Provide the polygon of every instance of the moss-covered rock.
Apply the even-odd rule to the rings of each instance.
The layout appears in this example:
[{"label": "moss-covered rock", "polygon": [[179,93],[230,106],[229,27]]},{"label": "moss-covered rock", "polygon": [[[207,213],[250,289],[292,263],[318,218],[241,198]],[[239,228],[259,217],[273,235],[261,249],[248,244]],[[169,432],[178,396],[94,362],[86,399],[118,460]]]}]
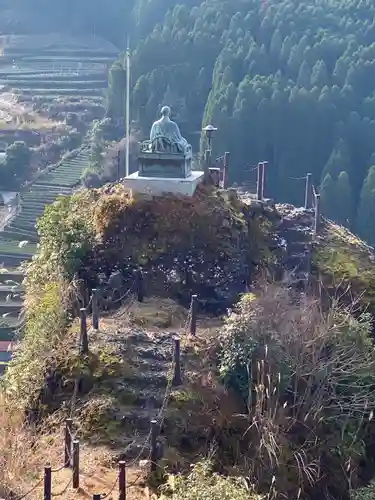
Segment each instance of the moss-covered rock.
[{"label": "moss-covered rock", "polygon": [[345,228],[329,221],[324,221],[314,252],[314,265],[318,280],[322,283],[323,292],[327,292],[331,297],[335,297],[353,304],[362,310],[366,309],[375,314],[375,256],[372,249],[356,236]]}]

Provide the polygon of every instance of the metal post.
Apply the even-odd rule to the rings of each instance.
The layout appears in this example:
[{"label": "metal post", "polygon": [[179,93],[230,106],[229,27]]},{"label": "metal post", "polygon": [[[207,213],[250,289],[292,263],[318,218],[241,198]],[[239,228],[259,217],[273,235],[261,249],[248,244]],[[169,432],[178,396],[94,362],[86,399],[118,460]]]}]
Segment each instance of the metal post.
[{"label": "metal post", "polygon": [[225,152],[224,154],[223,167],[223,183],[222,187],[225,189],[227,187],[228,181],[229,161],[229,152]]},{"label": "metal post", "polygon": [[70,417],[65,420],[65,436],[64,457],[64,466],[67,468],[71,467],[72,463],[72,435],[73,421]]},{"label": "metal post", "polygon": [[306,177],[305,190],[305,200],[304,207],[305,209],[309,209],[310,207],[310,203],[312,191],[312,175],[311,173],[307,173]]},{"label": "metal post", "polygon": [[157,421],[155,420],[151,420],[151,451],[150,455],[151,465],[151,472],[155,472],[156,471],[157,461],[158,456],[157,455],[157,440],[158,436]]},{"label": "metal post", "polygon": [[309,288],[310,283],[311,267],[311,248],[310,246],[305,250],[306,268],[306,272],[305,291],[306,295],[307,295]]},{"label": "metal post", "polygon": [[174,340],[174,374],[172,384],[174,386],[178,386],[182,384],[181,372],[180,353],[180,338],[176,336],[173,340]]},{"label": "metal post", "polygon": [[258,163],[257,168],[257,200],[261,200],[261,191],[262,179],[262,175],[263,167],[261,163]]},{"label": "metal post", "polygon": [[134,271],[135,285],[137,297],[138,302],[143,302],[144,300],[144,290],[143,275],[141,270],[139,269],[138,269]]},{"label": "metal post", "polygon": [[120,461],[119,464],[119,500],[126,500],[126,466],[125,461]]},{"label": "metal post", "polygon": [[262,164],[262,176],[261,193],[261,199],[264,200],[265,188],[265,180],[267,167],[268,163],[267,161],[263,161]]},{"label": "metal post", "polygon": [[99,328],[99,309],[98,290],[93,288],[92,293],[92,318],[93,328],[96,330],[100,329]]},{"label": "metal post", "polygon": [[245,292],[248,293],[250,289],[251,278],[250,267],[248,264],[245,264],[244,269],[245,278],[244,282],[245,288]]},{"label": "metal post", "polygon": [[212,150],[211,145],[208,150],[208,167],[211,167],[212,165]]},{"label": "metal post", "polygon": [[205,151],[204,158],[204,182],[207,183],[209,182],[210,176],[209,166],[210,164],[210,152],[207,148]]},{"label": "metal post", "polygon": [[192,295],[191,299],[190,314],[190,321],[189,330],[191,335],[194,336],[196,335],[197,313],[198,307],[198,296],[196,295]]},{"label": "metal post", "polygon": [[87,322],[87,315],[86,308],[81,308],[80,311],[80,354],[88,354],[89,349],[88,346]]},{"label": "metal post", "polygon": [[320,194],[315,194],[315,210],[314,229],[314,236],[316,236],[317,232],[318,232],[320,223]]},{"label": "metal post", "polygon": [[204,153],[204,164],[207,169],[210,165],[210,151],[211,150],[207,149],[206,150]]},{"label": "metal post", "polygon": [[119,183],[120,179],[120,170],[121,154],[121,150],[119,150],[117,156],[117,180]]},{"label": "metal post", "polygon": [[48,466],[44,468],[44,500],[51,500],[52,494],[52,470],[50,466]]},{"label": "metal post", "polygon": [[126,54],[126,157],[125,174],[127,178],[130,173],[130,57],[129,38],[128,40]]},{"label": "metal post", "polygon": [[79,474],[80,476],[79,471],[80,466],[79,461],[79,441],[74,439],[73,444],[73,488],[78,490],[80,481]]}]

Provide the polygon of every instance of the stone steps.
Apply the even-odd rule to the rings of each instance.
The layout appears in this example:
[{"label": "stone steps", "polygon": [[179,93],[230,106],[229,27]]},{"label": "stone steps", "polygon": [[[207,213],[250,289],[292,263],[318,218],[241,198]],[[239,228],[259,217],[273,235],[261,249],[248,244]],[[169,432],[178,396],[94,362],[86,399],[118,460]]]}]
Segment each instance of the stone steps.
[{"label": "stone steps", "polygon": [[313,238],[313,225],[314,213],[312,210],[298,209],[290,205],[281,205],[280,212],[283,217],[277,231],[281,238],[286,241],[286,248],[285,255],[283,259],[284,273],[284,283],[289,286],[295,288],[307,283],[309,280],[310,258]]}]

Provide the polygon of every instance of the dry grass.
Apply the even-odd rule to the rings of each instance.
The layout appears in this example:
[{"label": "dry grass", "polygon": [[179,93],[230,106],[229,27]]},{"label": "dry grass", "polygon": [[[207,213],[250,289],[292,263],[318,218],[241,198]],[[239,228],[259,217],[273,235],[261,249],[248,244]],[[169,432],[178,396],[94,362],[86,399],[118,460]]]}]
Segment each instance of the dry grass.
[{"label": "dry grass", "polygon": [[[294,302],[285,290],[275,286],[267,286],[256,300],[243,300],[239,315],[233,317],[227,328],[227,335],[238,334],[242,342],[254,342],[248,366],[248,433],[252,444],[251,455],[246,457],[248,476],[256,478],[259,486],[272,485],[272,495],[278,498],[300,495],[325,485],[348,491],[356,483],[359,461],[363,451],[360,433],[375,402],[372,373],[375,369],[375,360],[367,330],[351,317],[351,311],[334,304],[328,315],[323,314],[317,301],[308,297]],[[327,476],[326,466],[332,468],[329,472],[334,478]]]},{"label": "dry grass", "polygon": [[[91,447],[83,445],[80,450],[80,488],[77,492],[71,488],[72,470],[60,467],[63,463],[63,427],[52,424],[50,428],[47,420],[44,424],[44,428],[36,430],[22,422],[21,414],[12,414],[8,411],[3,397],[1,397],[0,410],[0,423],[2,431],[0,435],[0,447],[2,451],[0,459],[0,496],[8,499],[12,492],[18,497],[30,492],[26,497],[34,500],[40,499],[43,494],[43,475],[44,467],[50,465],[54,471],[52,477],[52,487],[53,495],[65,500],[75,499],[80,500],[91,498],[94,493],[108,494],[112,489],[117,477],[117,469],[112,452],[104,447]],[[144,479],[145,471],[136,466],[127,470],[127,479],[129,486],[127,498],[131,500],[140,500],[146,498],[145,494],[146,488]],[[113,488],[114,493],[113,497],[117,497],[118,485]]]},{"label": "dry grass", "polygon": [[[34,430],[23,422],[22,414],[10,411],[2,394],[0,397],[0,423],[2,431],[0,434],[0,445],[2,452],[0,460],[1,465],[0,470],[0,494],[7,498],[12,490],[15,494],[21,494],[30,489],[31,485],[38,483],[46,461],[46,456],[44,447],[38,446],[38,440]],[[57,446],[57,438],[54,434],[50,434],[48,438],[48,460],[53,463],[61,460],[61,454]]]},{"label": "dry grass", "polygon": [[128,307],[127,312],[129,322],[144,328],[183,328],[187,320],[187,311],[171,299],[156,297],[145,298],[144,303],[140,303],[134,300]]},{"label": "dry grass", "polygon": [[[224,466],[229,470],[235,468],[254,480],[260,491],[266,491],[269,498],[305,498],[313,491],[328,499],[322,492],[334,482],[344,491],[355,485],[361,451],[359,435],[360,429],[375,401],[371,373],[375,373],[375,361],[363,332],[348,310],[334,304],[328,315],[323,314],[317,301],[305,297],[297,302],[281,287],[265,286],[257,295],[245,296],[237,312],[229,320],[222,337],[236,333],[244,344],[250,340],[257,346],[248,365],[249,390],[247,403],[248,413],[242,414],[241,405],[231,392],[224,389],[218,377],[215,364],[217,343],[216,335],[223,322],[219,319],[200,318],[197,339],[183,335],[188,317],[185,309],[168,299],[149,298],[143,303],[130,302],[120,310],[102,319],[98,339],[92,335],[90,340],[108,342],[106,335],[119,331],[119,339],[127,330],[146,329],[151,339],[168,330],[182,334],[182,357],[184,365],[184,386],[172,391],[165,423],[168,440],[165,447],[165,464],[169,470],[181,470],[191,463],[192,455],[181,448],[181,436],[188,436],[195,455],[206,453],[214,441],[221,444],[219,461],[226,458]],[[43,470],[47,455],[54,468],[62,464],[62,430],[51,420],[45,420],[45,431],[36,437],[32,430],[23,425],[19,417],[10,415],[3,404],[0,409],[0,425],[9,431],[0,435],[1,449],[10,451],[3,456],[0,482],[4,496],[12,488],[20,495],[35,484]],[[60,496],[64,500],[91,498],[93,493],[109,493],[116,479],[116,466],[113,453],[108,447],[87,445],[83,442],[81,451],[82,479],[80,492],[73,492],[70,488]],[[129,483],[140,475],[139,483],[128,490],[128,500],[149,499],[150,493],[142,481],[142,470],[135,468],[128,471]],[[53,493],[60,493],[72,478],[70,471],[63,470],[53,475]],[[332,449],[340,450],[341,455],[333,464],[326,460]],[[30,497],[39,499],[42,491],[39,486]]]},{"label": "dry grass", "polygon": [[[173,330],[182,334],[186,334],[189,323],[189,311],[170,298],[153,297],[146,297],[142,303],[135,300],[130,300],[123,305],[119,310],[114,313],[107,313],[103,319],[101,324],[105,324],[107,329],[135,325],[147,329],[161,329],[165,331]],[[197,321],[197,336],[201,338],[212,338],[217,337],[218,332],[224,323],[223,317],[209,317],[198,314]],[[88,318],[89,323],[92,320]]]}]

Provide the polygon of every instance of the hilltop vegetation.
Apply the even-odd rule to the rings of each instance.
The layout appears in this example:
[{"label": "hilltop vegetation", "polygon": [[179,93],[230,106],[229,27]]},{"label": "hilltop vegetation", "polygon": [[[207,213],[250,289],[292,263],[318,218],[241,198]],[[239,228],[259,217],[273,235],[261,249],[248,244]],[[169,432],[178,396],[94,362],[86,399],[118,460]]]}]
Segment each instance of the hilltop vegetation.
[{"label": "hilltop vegetation", "polygon": [[[39,222],[40,247],[36,258],[27,266],[24,339],[5,376],[6,401],[4,419],[17,415],[37,415],[39,434],[29,430],[34,458],[20,483],[12,470],[21,443],[8,438],[3,446],[13,445],[15,455],[7,456],[2,482],[4,491],[22,493],[33,484],[42,463],[41,449],[47,440],[56,442],[57,425],[67,414],[73,414],[83,447],[83,464],[91,456],[105,477],[113,473],[110,465],[131,445],[141,446],[148,433],[149,417],[163,412],[163,455],[160,472],[150,476],[139,470],[144,480],[162,499],[195,500],[197,495],[209,498],[252,498],[330,498],[347,500],[352,491],[373,478],[371,450],[374,442],[373,422],[375,357],[371,336],[372,323],[364,302],[348,302],[336,285],[335,278],[343,288],[353,284],[351,299],[362,298],[368,284],[372,286],[371,251],[346,230],[330,225],[324,226],[315,257],[314,276],[323,275],[330,302],[317,300],[312,296],[295,296],[277,283],[266,283],[260,276],[280,262],[274,245],[281,214],[272,207],[243,203],[230,192],[201,187],[192,199],[170,196],[152,199],[132,197],[118,185],[108,185],[99,190],[85,191],[61,198],[48,208]],[[101,290],[102,319],[99,333],[90,331],[89,355],[80,356],[76,346],[80,328],[76,318],[79,305],[94,286]],[[171,335],[181,334],[183,384],[168,391],[171,374]],[[186,336],[188,311],[184,308],[193,292],[200,295],[200,314],[197,339]],[[145,303],[137,303],[126,293],[132,289],[133,269],[143,268],[146,294]],[[241,296],[228,318],[214,318],[206,313],[214,297],[214,310],[220,313],[220,304],[230,305]],[[253,292],[243,294],[249,270],[254,284]],[[107,278],[118,270],[122,279],[114,286]],[[93,494],[92,486],[85,482],[85,494]],[[25,429],[12,430],[24,436]],[[197,457],[210,458],[201,464]],[[130,474],[138,467],[132,464]]]},{"label": "hilltop vegetation", "polygon": [[[232,153],[231,180],[254,182],[245,168],[266,158],[269,162],[268,193],[279,200],[301,204],[301,190],[295,188],[299,180],[291,180],[312,171],[316,185],[322,183],[323,209],[327,215],[353,229],[370,242],[374,241],[373,229],[362,222],[373,212],[373,180],[370,174],[375,158],[372,137],[375,131],[374,94],[371,82],[374,77],[374,7],[370,2],[324,0],[314,2],[286,0],[275,2],[267,0],[226,1],[220,0],[135,0],[126,4],[117,0],[107,7],[103,1],[53,4],[39,0],[41,8],[33,11],[21,0],[17,0],[23,12],[20,22],[26,32],[43,31],[46,18],[50,29],[59,30],[64,25],[74,32],[97,33],[124,49],[129,34],[133,51],[132,104],[134,124],[146,135],[160,105],[166,102],[172,106],[174,116],[181,126],[184,134],[197,150],[200,126],[213,121],[219,128],[217,143],[226,144]],[[113,67],[109,80],[108,115],[121,120],[124,114],[125,65],[123,56]],[[7,14],[3,19],[4,31],[12,32],[15,12],[14,2],[2,1]]]}]

